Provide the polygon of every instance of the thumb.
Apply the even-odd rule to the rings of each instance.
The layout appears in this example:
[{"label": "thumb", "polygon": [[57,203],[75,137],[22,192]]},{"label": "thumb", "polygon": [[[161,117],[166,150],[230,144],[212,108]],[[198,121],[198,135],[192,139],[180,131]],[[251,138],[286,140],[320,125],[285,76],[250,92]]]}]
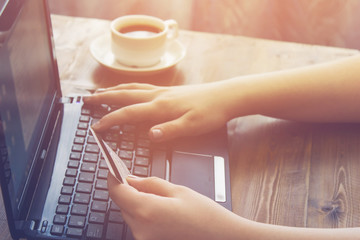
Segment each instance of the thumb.
[{"label": "thumb", "polygon": [[142,178],[137,177],[133,176],[129,176],[127,179],[129,185],[141,192],[153,194],[166,197],[173,197],[175,192],[175,188],[177,186],[165,180],[156,177]]}]

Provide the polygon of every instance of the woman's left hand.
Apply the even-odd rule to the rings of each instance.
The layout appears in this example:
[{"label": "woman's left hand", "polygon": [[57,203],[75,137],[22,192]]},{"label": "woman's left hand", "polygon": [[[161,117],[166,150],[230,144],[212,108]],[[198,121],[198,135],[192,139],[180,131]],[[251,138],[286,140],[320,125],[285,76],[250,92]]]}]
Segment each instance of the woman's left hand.
[{"label": "woman's left hand", "polygon": [[145,178],[141,178],[127,177],[128,185],[118,183],[113,176],[109,174],[108,181],[108,186],[112,200],[120,207],[123,217],[131,229],[133,234],[136,239],[170,239],[174,240],[179,239],[198,239],[226,239],[227,235],[233,232],[231,229],[238,216],[229,211],[210,199],[186,187],[173,184],[161,179],[155,177]]}]

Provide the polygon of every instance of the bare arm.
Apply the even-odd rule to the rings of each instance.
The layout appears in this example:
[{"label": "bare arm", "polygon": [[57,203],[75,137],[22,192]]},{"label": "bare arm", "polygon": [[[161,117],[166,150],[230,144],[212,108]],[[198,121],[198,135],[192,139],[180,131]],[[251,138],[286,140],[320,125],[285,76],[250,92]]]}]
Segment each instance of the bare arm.
[{"label": "bare arm", "polygon": [[360,121],[360,110],[358,106],[360,102],[360,55],[341,60],[294,69],[255,75],[242,76],[218,82],[197,85],[168,87],[158,87],[146,84],[125,84],[110,88],[84,99],[87,103],[115,103],[126,106],[119,110],[107,115],[94,127],[98,130],[106,129],[113,125],[129,122],[149,121],[153,124],[149,134],[154,141],[161,141],[185,135],[195,135],[210,131],[223,125],[232,118],[255,114],[259,114],[279,118],[298,121],[355,122]]},{"label": "bare arm", "polygon": [[[239,85],[237,89],[244,92],[238,95],[239,99],[246,105],[233,112],[233,116],[244,115],[241,109],[246,109],[245,114],[259,114],[291,120],[306,121],[356,122],[360,121],[360,111],[359,107],[360,97],[360,55],[327,63],[314,65],[296,69],[238,78],[235,78],[229,81],[229,85]],[[237,109],[234,105],[232,109]]]}]

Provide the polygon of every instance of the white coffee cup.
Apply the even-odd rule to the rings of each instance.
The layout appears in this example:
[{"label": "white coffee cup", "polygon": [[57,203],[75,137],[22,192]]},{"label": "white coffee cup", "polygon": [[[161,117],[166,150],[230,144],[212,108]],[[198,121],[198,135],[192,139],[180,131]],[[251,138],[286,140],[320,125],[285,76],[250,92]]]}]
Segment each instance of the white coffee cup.
[{"label": "white coffee cup", "polygon": [[116,61],[122,64],[133,67],[149,67],[158,63],[165,52],[167,44],[178,37],[178,23],[174,20],[162,20],[155,17],[143,15],[127,15],[117,18],[111,22],[111,49]]}]

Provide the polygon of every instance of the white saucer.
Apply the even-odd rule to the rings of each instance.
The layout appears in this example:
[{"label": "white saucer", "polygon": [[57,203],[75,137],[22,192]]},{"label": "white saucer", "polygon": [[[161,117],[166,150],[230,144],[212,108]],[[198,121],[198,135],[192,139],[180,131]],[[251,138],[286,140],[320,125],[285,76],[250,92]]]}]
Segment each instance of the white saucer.
[{"label": "white saucer", "polygon": [[167,69],[175,65],[183,59],[186,53],[185,47],[177,40],[172,41],[167,47],[166,51],[164,55],[161,59],[159,63],[149,67],[132,67],[123,65],[115,60],[114,56],[111,51],[110,42],[110,34],[108,35],[104,35],[97,38],[91,43],[90,47],[90,51],[93,57],[102,65],[115,71],[127,74],[135,74],[133,75],[142,74],[151,74],[159,72]]}]

